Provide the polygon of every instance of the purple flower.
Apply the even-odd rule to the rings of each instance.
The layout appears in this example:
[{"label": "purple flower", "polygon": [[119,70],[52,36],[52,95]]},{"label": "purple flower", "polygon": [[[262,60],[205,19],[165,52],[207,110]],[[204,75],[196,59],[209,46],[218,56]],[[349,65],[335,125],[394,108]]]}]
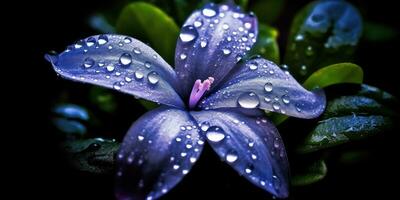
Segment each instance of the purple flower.
[{"label": "purple flower", "polygon": [[281,70],[276,64],[262,58],[256,58],[245,61],[241,60],[257,40],[257,20],[254,15],[243,13],[240,8],[230,4],[208,4],[201,9],[192,13],[183,26],[177,42],[175,57],[175,69],[170,66],[152,49],[140,41],[127,36],[106,34],[92,36],[77,42],[59,55],[46,55],[46,59],[51,62],[57,73],[68,79],[103,86],[162,104],[159,108],[150,111],[136,121],[125,136],[117,157],[117,171],[116,196],[120,199],[149,199],[158,198],[173,188],[190,170],[199,157],[206,140],[219,156],[239,173],[255,185],[281,198],[288,197],[288,162],[284,146],[277,130],[272,123],[263,117],[261,110],[267,110],[301,118],[313,118],[319,116],[325,108],[325,97],[322,91],[312,92],[306,90],[290,75]]}]

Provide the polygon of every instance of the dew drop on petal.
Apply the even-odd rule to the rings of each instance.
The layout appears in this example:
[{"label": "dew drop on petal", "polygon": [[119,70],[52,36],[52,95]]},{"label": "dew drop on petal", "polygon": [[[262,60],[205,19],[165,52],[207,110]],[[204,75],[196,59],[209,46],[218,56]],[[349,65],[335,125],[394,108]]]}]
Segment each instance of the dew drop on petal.
[{"label": "dew drop on petal", "polygon": [[114,83],[113,88],[117,90],[120,90],[121,88],[121,86],[119,82],[115,82],[117,83]]},{"label": "dew drop on petal", "polygon": [[139,48],[135,47],[133,50],[134,53],[137,54],[141,54],[141,52]]},{"label": "dew drop on petal", "polygon": [[158,83],[160,78],[157,72],[153,71],[154,72],[150,72],[147,77],[149,83],[153,84],[153,85]]},{"label": "dew drop on petal", "polygon": [[249,66],[250,70],[254,70],[253,71],[257,69],[258,67],[256,64],[252,63],[250,63]]},{"label": "dew drop on petal", "polygon": [[199,27],[201,27],[203,23],[200,21],[195,21],[194,24],[194,26],[198,28]]},{"label": "dew drop on petal", "polygon": [[210,125],[208,122],[204,122],[200,125],[200,129],[203,131],[207,131],[209,129]]},{"label": "dew drop on petal", "polygon": [[226,161],[230,163],[231,163],[235,162],[238,158],[238,156],[236,152],[235,151],[231,151],[227,153],[225,157]]},{"label": "dew drop on petal", "polygon": [[114,71],[115,67],[112,65],[108,65],[106,68],[108,72],[110,72]]},{"label": "dew drop on petal", "polygon": [[279,110],[280,108],[280,104],[278,102],[274,102],[272,105],[273,109],[275,110]]},{"label": "dew drop on petal", "polygon": [[180,59],[183,60],[185,60],[187,56],[186,54],[182,53],[180,55]]},{"label": "dew drop on petal", "polygon": [[132,63],[132,57],[131,55],[127,53],[124,53],[120,56],[119,61],[122,65],[126,66]]},{"label": "dew drop on petal", "polygon": [[218,128],[213,128],[211,131],[211,128],[207,131],[206,136],[209,141],[214,142],[218,142],[222,141],[225,137],[225,134],[217,127]]},{"label": "dew drop on petal", "polygon": [[283,103],[288,104],[290,103],[290,97],[287,95],[283,95],[282,98]]},{"label": "dew drop on petal", "polygon": [[98,38],[98,43],[99,45],[103,45],[107,43],[108,41],[108,37],[105,35],[100,35]]},{"label": "dew drop on petal", "polygon": [[179,36],[180,40],[185,43],[186,43],[190,42],[194,40],[198,37],[198,33],[195,27],[191,26],[192,25],[188,25],[183,27]]},{"label": "dew drop on petal", "polygon": [[227,49],[222,49],[224,55],[229,55],[231,52],[231,50]]},{"label": "dew drop on petal", "polygon": [[126,38],[125,36],[124,43],[128,44],[132,42],[131,38],[127,37]]},{"label": "dew drop on petal", "polygon": [[207,46],[207,41],[206,40],[202,40],[200,43],[200,45],[203,49],[204,48]]},{"label": "dew drop on petal", "polygon": [[149,69],[150,68],[152,64],[148,61],[147,60],[144,64],[145,67]]},{"label": "dew drop on petal", "polygon": [[89,68],[93,66],[95,62],[92,58],[89,57],[85,59],[84,62],[83,66],[86,68]]},{"label": "dew drop on petal", "polygon": [[202,11],[202,14],[207,17],[212,17],[216,15],[217,14],[216,10],[212,9],[214,8],[209,7],[205,7]]},{"label": "dew drop on petal", "polygon": [[258,107],[259,103],[259,98],[255,93],[251,92],[246,92],[248,93],[244,93],[239,96],[237,102],[238,100],[238,104],[243,108],[254,108]]},{"label": "dew drop on petal", "polygon": [[267,92],[271,92],[273,90],[273,86],[272,83],[268,82],[264,85],[264,90]]},{"label": "dew drop on petal", "polygon": [[89,47],[93,46],[95,44],[96,40],[94,37],[89,37],[86,41],[86,45]]},{"label": "dew drop on petal", "polygon": [[143,72],[139,71],[135,71],[135,73],[134,74],[136,79],[139,80],[143,79],[144,75]]}]

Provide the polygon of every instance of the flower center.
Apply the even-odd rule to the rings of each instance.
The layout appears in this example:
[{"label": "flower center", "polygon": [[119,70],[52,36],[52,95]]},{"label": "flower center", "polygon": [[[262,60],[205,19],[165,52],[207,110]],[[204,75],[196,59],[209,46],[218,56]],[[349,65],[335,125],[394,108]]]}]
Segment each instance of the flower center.
[{"label": "flower center", "polygon": [[196,80],[194,84],[190,95],[189,102],[189,108],[194,108],[205,92],[209,90],[212,83],[213,83],[214,79],[213,77],[207,77],[209,78],[203,81],[202,81],[199,79]]}]

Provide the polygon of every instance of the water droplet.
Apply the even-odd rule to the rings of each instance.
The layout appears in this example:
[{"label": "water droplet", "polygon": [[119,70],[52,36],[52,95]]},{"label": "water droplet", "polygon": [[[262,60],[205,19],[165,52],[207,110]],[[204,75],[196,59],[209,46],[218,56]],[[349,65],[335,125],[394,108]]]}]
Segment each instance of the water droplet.
[{"label": "water droplet", "polygon": [[98,61],[98,66],[101,67],[102,67],[106,64],[104,62],[100,61],[99,63]]},{"label": "water droplet", "polygon": [[117,83],[114,83],[113,88],[116,90],[120,90],[121,88],[121,86],[119,82],[115,82]]},{"label": "water droplet", "polygon": [[206,40],[202,40],[200,43],[200,45],[203,49],[204,48],[207,46],[207,41]]},{"label": "water droplet", "polygon": [[125,37],[124,39],[124,43],[128,44],[132,42],[132,39],[128,37]]},{"label": "water droplet", "polygon": [[114,71],[115,67],[112,65],[108,65],[106,68],[108,72],[110,72]]},{"label": "water droplet", "polygon": [[175,139],[177,142],[181,142],[183,140],[179,137],[175,137],[177,138]]},{"label": "water droplet", "polygon": [[173,165],[173,169],[176,170],[180,168],[180,166],[178,165]]},{"label": "water droplet", "polygon": [[191,149],[193,146],[190,144],[186,144],[186,148],[189,149]]},{"label": "water droplet", "polygon": [[182,60],[186,59],[187,55],[183,53],[181,54],[180,55],[180,59]]},{"label": "water droplet", "polygon": [[275,148],[279,148],[280,146],[279,140],[277,137],[274,142],[274,146]]},{"label": "water droplet", "polygon": [[129,77],[125,77],[124,80],[129,83],[130,82],[133,80]]},{"label": "water droplet", "polygon": [[280,104],[278,102],[274,102],[272,106],[274,110],[279,110],[280,108]]},{"label": "water droplet", "polygon": [[200,125],[200,129],[205,132],[206,131],[209,129],[210,125],[208,122],[204,122]]},{"label": "water droplet", "polygon": [[225,30],[229,29],[229,25],[225,23],[222,25],[223,30],[224,29]]},{"label": "water droplet", "polygon": [[151,69],[152,64],[148,61],[147,60],[144,64],[145,67],[149,69],[150,67]]},{"label": "water droplet", "polygon": [[190,25],[183,27],[179,36],[181,40],[181,41],[186,43],[190,42],[194,40],[198,37],[198,33],[195,27],[194,27]]},{"label": "water droplet", "polygon": [[183,170],[182,169],[182,174],[186,175],[187,173],[188,175],[189,170],[185,170],[187,169]]},{"label": "water droplet", "polygon": [[250,63],[249,66],[250,70],[254,70],[253,71],[257,69],[259,67],[254,63]]},{"label": "water droplet", "polygon": [[254,154],[252,154],[251,157],[254,161],[255,160],[257,159],[257,156]]},{"label": "water droplet", "polygon": [[300,41],[304,40],[304,36],[300,34],[295,36],[295,41]]},{"label": "water droplet", "polygon": [[249,174],[252,172],[252,169],[248,167],[248,168],[245,169],[245,171],[248,175]]},{"label": "water droplet", "polygon": [[141,52],[139,48],[138,47],[134,47],[136,48],[133,48],[133,52],[136,54],[141,54]]},{"label": "water droplet", "polygon": [[139,80],[143,79],[144,75],[143,72],[139,71],[135,71],[135,73],[134,74],[136,79]]},{"label": "water droplet", "polygon": [[185,126],[181,126],[180,128],[183,132],[184,130],[185,132],[186,128]]},{"label": "water droplet", "polygon": [[85,59],[84,62],[83,66],[86,68],[89,68],[93,66],[95,62],[92,58],[89,57]]},{"label": "water droplet", "polygon": [[270,102],[271,100],[271,98],[270,97],[266,97],[264,98],[265,102]]},{"label": "water droplet", "polygon": [[144,136],[140,135],[138,135],[138,139],[139,141],[143,141],[144,140]]},{"label": "water droplet", "polygon": [[273,86],[272,83],[268,82],[264,85],[264,90],[267,92],[271,92],[273,90]]},{"label": "water droplet", "polygon": [[218,142],[222,141],[225,137],[225,135],[221,130],[220,128],[216,127],[213,127],[209,128],[206,134],[207,139],[213,142]]},{"label": "water droplet", "polygon": [[201,27],[203,23],[201,22],[203,21],[195,21],[194,24],[194,26],[198,28],[199,27]]},{"label": "water droplet", "polygon": [[266,185],[266,182],[261,180],[260,183],[263,187],[264,186]]},{"label": "water droplet", "polygon": [[217,13],[218,12],[211,7],[212,6],[208,6],[206,7],[202,10],[202,14],[207,17],[212,17],[216,15]]},{"label": "water droplet", "polygon": [[125,66],[130,65],[132,63],[132,59],[131,55],[127,53],[124,53],[120,56],[119,61],[120,63]]},{"label": "water droplet", "polygon": [[149,83],[153,84],[153,85],[158,83],[160,78],[157,72],[153,71],[154,72],[150,72],[147,77],[147,78],[149,82]]},{"label": "water droplet", "polygon": [[105,35],[100,35],[98,38],[98,43],[99,45],[103,45],[107,43],[108,41],[108,37]]},{"label": "water droplet", "polygon": [[283,95],[282,98],[283,103],[288,104],[290,103],[290,97],[287,95]]},{"label": "water droplet", "polygon": [[180,154],[182,158],[183,157],[184,157],[188,154],[185,152],[183,152]]},{"label": "water droplet", "polygon": [[255,93],[251,92],[247,92],[240,95],[238,99],[238,104],[243,108],[254,108],[258,107],[259,103],[259,98]]},{"label": "water droplet", "polygon": [[89,47],[93,46],[96,42],[96,39],[93,37],[89,37],[86,41],[86,45]]},{"label": "water droplet", "polygon": [[78,41],[74,46],[75,49],[79,49],[82,48],[83,44],[82,46],[82,41]]},{"label": "water droplet", "polygon": [[235,162],[238,158],[237,153],[235,151],[231,151],[227,153],[225,157],[226,161],[230,163],[231,163]]},{"label": "water droplet", "polygon": [[244,26],[246,29],[250,29],[252,26],[252,24],[248,22],[247,21],[244,25]]},{"label": "water droplet", "polygon": [[302,75],[306,75],[307,73],[307,69],[306,65],[302,65],[300,69],[300,74]]},{"label": "water droplet", "polygon": [[229,55],[231,52],[231,50],[227,49],[222,49],[224,55]]}]

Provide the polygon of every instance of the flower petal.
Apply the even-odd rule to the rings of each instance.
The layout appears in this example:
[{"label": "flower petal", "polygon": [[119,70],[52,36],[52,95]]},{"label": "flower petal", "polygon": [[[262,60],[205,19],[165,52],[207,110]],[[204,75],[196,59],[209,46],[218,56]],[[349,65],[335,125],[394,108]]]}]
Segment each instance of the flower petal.
[{"label": "flower petal", "polygon": [[51,62],[56,72],[65,78],[77,81],[89,83],[115,89],[132,95],[159,103],[177,107],[184,107],[183,103],[181,99],[174,89],[176,79],[176,75],[172,68],[152,49],[143,43],[133,38],[125,36],[108,34],[106,35],[97,35],[89,37],[79,41],[75,44],[70,46],[63,52],[57,55],[46,55],[46,59]]},{"label": "flower petal", "polygon": [[318,90],[311,92],[305,89],[290,75],[282,70],[275,64],[267,60],[261,58],[257,58],[238,65],[231,73],[224,84],[219,89],[204,100],[200,102],[199,106],[204,109],[212,109],[226,107],[259,108],[301,118],[313,118],[317,117],[324,111],[326,102],[325,96],[323,90]]},{"label": "flower petal", "polygon": [[252,46],[255,43],[257,35],[257,20],[254,15],[244,14],[239,7],[224,4],[218,5],[211,3],[204,6],[203,8],[192,13],[183,26],[177,42],[175,57],[175,66],[178,77],[182,83],[183,96],[188,96],[196,79],[206,80],[209,77],[214,77],[215,81],[214,86],[233,68],[235,64]]},{"label": "flower petal", "polygon": [[198,132],[195,122],[188,112],[168,107],[160,107],[147,113],[135,122],[130,129],[124,139],[117,156],[117,171],[116,194],[117,198],[122,200],[135,199],[152,199],[160,197],[174,187],[189,171],[200,155],[204,143]]},{"label": "flower petal", "polygon": [[257,186],[270,192],[277,197],[283,198],[288,196],[288,162],[284,146],[277,130],[271,123],[264,118],[258,117],[259,118],[248,117],[242,114],[225,109],[227,110],[192,112],[191,114],[201,126],[201,131],[206,131],[205,135],[209,143],[219,156],[236,170],[240,174]]}]

